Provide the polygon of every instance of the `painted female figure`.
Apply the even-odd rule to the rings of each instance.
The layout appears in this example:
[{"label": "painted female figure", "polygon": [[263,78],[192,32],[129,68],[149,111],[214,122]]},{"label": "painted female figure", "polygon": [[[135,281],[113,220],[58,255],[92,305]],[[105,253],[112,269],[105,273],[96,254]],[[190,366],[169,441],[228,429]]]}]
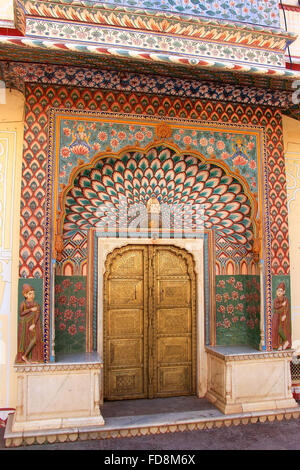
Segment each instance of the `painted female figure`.
[{"label": "painted female figure", "polygon": [[40,323],[41,307],[35,300],[35,291],[33,287],[24,283],[22,292],[25,300],[21,302],[19,311],[20,315],[18,338],[18,352],[16,362],[24,362],[28,363],[35,362],[43,362],[42,349],[41,327]]},{"label": "painted female figure", "polygon": [[289,315],[290,311],[289,303],[288,299],[285,294],[285,283],[281,282],[277,287],[276,292],[276,297],[274,300],[273,311],[272,334],[272,345],[273,349],[284,350],[291,346],[290,329],[290,319]]}]

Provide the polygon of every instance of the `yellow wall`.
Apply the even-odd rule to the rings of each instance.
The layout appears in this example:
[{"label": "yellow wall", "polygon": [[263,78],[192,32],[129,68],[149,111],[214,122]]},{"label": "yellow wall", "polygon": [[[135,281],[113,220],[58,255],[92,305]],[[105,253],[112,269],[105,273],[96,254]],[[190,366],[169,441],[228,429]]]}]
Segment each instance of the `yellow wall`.
[{"label": "yellow wall", "polygon": [[299,235],[300,231],[300,122],[291,118],[284,116],[283,121],[284,150],[286,163],[287,193],[288,200],[289,220],[290,252],[291,276],[291,301],[292,323],[292,339],[293,343],[300,340],[300,239]]},{"label": "yellow wall", "polygon": [[6,90],[4,104],[0,104],[0,408],[14,408],[16,401],[16,378],[13,367],[17,348],[18,274],[19,246],[20,220],[20,198],[24,119],[24,96],[19,92]]},{"label": "yellow wall", "polygon": [[9,20],[13,21],[14,19],[14,13],[13,4],[13,0],[0,0],[0,20]]}]

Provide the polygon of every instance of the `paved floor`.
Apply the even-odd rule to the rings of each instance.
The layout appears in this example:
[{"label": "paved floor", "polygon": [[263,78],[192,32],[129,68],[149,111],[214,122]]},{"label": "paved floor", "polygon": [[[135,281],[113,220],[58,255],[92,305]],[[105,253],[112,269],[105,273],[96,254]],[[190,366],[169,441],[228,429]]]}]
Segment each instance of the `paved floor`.
[{"label": "paved floor", "polygon": [[[61,443],[37,445],[7,449],[8,453],[20,450],[101,450],[105,451],[114,450],[125,450],[129,451],[142,450],[168,451],[193,450],[295,450],[300,450],[300,418],[279,421],[267,422],[259,422],[250,424],[201,430],[142,436],[131,438],[123,438],[100,440],[81,441]],[[194,397],[179,397],[171,399],[142,400],[121,402],[109,402],[104,404],[103,411],[104,417],[127,416],[133,413],[142,415],[163,412],[172,412],[185,409],[198,411],[211,405]],[[0,431],[0,449],[4,449],[4,427]]]}]

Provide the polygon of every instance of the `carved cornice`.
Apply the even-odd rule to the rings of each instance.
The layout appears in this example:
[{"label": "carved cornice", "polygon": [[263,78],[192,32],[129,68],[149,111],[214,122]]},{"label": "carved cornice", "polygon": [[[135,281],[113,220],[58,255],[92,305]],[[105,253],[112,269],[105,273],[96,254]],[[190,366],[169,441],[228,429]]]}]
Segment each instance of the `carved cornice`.
[{"label": "carved cornice", "polygon": [[15,364],[14,366],[16,373],[48,373],[46,374],[53,373],[59,371],[66,371],[87,370],[91,370],[95,369],[98,370],[103,368],[103,362],[99,360],[99,362],[74,363],[53,363],[37,364],[39,363],[33,364]]},{"label": "carved cornice", "polygon": [[51,19],[51,23],[56,24],[62,28],[67,23],[69,27],[78,25],[82,28],[84,26],[97,33],[95,27],[102,26],[128,30],[138,31],[175,36],[220,43],[227,43],[228,45],[239,44],[244,47],[253,47],[284,51],[287,46],[296,39],[296,34],[278,30],[271,30],[246,24],[233,23],[192,16],[185,16],[161,12],[154,13],[150,11],[131,9],[120,6],[116,7],[103,5],[90,7],[79,4],[75,6],[67,4],[60,4],[52,2],[38,2],[30,0],[25,2],[27,19],[27,34],[32,34],[33,25],[40,23],[40,31],[48,27],[47,20]]},{"label": "carved cornice", "polygon": [[221,359],[225,362],[229,362],[231,361],[235,362],[259,360],[285,358],[292,359],[294,351],[290,349],[289,350],[275,351],[269,351],[271,352],[264,351],[237,353],[230,352],[230,347],[228,347],[228,352],[223,351],[219,350],[219,351],[215,348],[210,347],[206,347],[206,352],[211,355],[217,357]]}]

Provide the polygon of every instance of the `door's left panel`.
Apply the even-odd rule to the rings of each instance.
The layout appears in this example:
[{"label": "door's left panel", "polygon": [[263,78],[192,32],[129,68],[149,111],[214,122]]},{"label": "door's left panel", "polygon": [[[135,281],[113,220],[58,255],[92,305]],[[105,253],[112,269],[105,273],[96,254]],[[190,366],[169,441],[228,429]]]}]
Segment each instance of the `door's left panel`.
[{"label": "door's left panel", "polygon": [[106,274],[104,293],[105,337],[105,355],[104,359],[105,371],[105,398],[109,400],[115,400],[147,397],[147,304],[146,300],[147,282],[147,252],[145,247],[125,247],[112,254],[113,259],[109,266],[109,270]]}]

